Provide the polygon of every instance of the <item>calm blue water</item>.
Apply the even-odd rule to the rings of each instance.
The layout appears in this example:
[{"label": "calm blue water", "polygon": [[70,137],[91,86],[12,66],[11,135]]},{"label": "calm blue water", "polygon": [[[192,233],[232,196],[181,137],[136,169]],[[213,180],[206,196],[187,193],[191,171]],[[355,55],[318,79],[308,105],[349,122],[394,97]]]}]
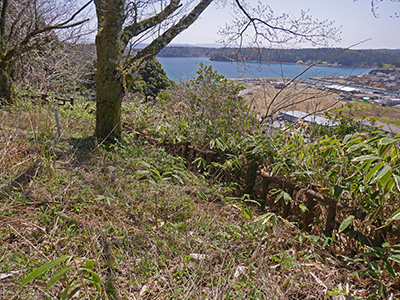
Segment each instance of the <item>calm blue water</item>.
[{"label": "calm blue water", "polygon": [[[214,69],[218,71],[218,73],[228,78],[282,78],[280,77],[292,78],[298,75],[306,69],[306,66],[293,64],[278,64],[256,63],[246,63],[244,66],[236,63],[211,61],[207,58],[186,58],[164,57],[157,57],[167,74],[169,78],[175,81],[184,80],[194,78],[201,62],[207,65],[212,65]],[[304,79],[311,77],[345,76],[354,75],[362,75],[368,73],[372,68],[366,68],[329,67],[316,66],[307,71],[301,78]]]}]

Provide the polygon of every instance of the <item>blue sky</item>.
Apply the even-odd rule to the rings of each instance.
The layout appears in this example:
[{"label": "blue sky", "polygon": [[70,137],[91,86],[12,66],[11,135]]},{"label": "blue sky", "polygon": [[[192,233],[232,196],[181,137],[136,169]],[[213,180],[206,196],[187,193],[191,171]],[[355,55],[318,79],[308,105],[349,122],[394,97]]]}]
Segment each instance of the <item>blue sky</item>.
[{"label": "blue sky", "polygon": [[[372,39],[354,48],[374,49],[383,48],[396,49],[400,49],[400,18],[394,17],[397,11],[400,15],[400,3],[389,0],[383,0],[377,9],[378,17],[377,19],[371,11],[371,0],[334,0],[271,0],[264,3],[269,5],[275,13],[289,13],[295,16],[299,14],[301,10],[308,10],[312,16],[321,20],[329,19],[335,22],[335,27],[341,27],[342,34],[340,42],[331,43],[331,46],[342,47],[347,47],[365,40]],[[219,8],[216,4],[212,4],[192,26],[173,40],[173,44],[212,44],[221,38],[217,33],[219,29],[232,20],[232,11],[229,7]],[[258,1],[250,0],[250,4],[256,4]]]}]

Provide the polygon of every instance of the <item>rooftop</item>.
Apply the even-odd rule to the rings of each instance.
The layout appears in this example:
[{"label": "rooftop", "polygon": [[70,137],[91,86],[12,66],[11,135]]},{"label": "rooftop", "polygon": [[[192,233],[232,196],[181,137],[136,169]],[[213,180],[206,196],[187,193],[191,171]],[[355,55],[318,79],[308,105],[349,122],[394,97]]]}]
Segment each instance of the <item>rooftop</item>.
[{"label": "rooftop", "polygon": [[290,111],[283,111],[279,113],[279,116],[285,120],[293,122],[294,120],[298,120],[300,119],[307,123],[321,125],[333,126],[334,125],[333,121],[326,118],[311,114],[296,110],[292,110]]}]

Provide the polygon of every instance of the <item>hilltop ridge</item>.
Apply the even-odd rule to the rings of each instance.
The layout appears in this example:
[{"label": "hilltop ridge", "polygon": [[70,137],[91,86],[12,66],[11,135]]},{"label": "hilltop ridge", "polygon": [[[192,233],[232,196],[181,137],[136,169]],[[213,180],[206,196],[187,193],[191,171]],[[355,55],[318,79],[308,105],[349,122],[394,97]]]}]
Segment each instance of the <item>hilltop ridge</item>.
[{"label": "hilltop ridge", "polygon": [[[352,67],[376,67],[380,64],[390,64],[396,61],[400,61],[400,50],[390,50],[385,49],[369,50],[355,50],[339,48],[299,49],[269,49],[263,48],[259,49],[253,48],[219,48],[176,46],[168,46],[161,51],[158,56],[163,57],[208,57],[212,60],[219,61],[239,61],[252,62],[256,61],[267,62],[312,64],[318,62],[339,66]],[[328,57],[332,58],[325,62]]]}]

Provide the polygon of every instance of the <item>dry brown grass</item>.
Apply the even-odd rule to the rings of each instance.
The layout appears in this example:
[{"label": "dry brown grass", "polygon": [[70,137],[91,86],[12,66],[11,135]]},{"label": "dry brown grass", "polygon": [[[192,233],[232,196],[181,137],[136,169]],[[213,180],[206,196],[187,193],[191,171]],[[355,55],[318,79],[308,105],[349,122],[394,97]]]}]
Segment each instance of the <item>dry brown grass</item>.
[{"label": "dry brown grass", "polygon": [[271,87],[262,87],[258,86],[249,88],[249,93],[245,92],[244,97],[254,111],[254,112],[263,116],[271,116],[277,112],[281,111],[296,110],[314,114],[320,114],[329,110],[341,107],[346,104],[344,102],[337,99],[338,95],[336,94],[311,88],[304,86],[294,86],[286,88],[282,90]]},{"label": "dry brown grass", "polygon": [[[23,106],[0,111],[0,150],[1,155],[0,196],[0,274],[13,274],[0,280],[0,299],[55,299],[75,274],[78,281],[84,281],[77,268],[47,291],[43,288],[55,270],[46,273],[20,290],[21,279],[40,266],[65,254],[95,262],[94,270],[101,277],[102,299],[328,299],[327,292],[348,285],[348,293],[364,299],[376,289],[374,281],[362,282],[352,276],[354,268],[343,264],[293,225],[273,214],[268,215],[252,206],[252,216],[248,217],[248,206],[239,200],[230,198],[229,186],[217,184],[189,172],[179,159],[169,156],[162,150],[138,141],[134,135],[126,136],[126,142],[107,150],[100,146],[90,137],[81,137],[78,132],[91,132],[91,117],[78,108],[61,112],[63,139],[58,139],[52,118],[52,107]],[[74,299],[97,299],[97,292],[88,284]],[[17,180],[19,174],[26,172],[25,181]],[[166,177],[169,171],[183,180]],[[152,178],[156,171],[164,175]],[[263,215],[270,218],[256,219]]]}]

